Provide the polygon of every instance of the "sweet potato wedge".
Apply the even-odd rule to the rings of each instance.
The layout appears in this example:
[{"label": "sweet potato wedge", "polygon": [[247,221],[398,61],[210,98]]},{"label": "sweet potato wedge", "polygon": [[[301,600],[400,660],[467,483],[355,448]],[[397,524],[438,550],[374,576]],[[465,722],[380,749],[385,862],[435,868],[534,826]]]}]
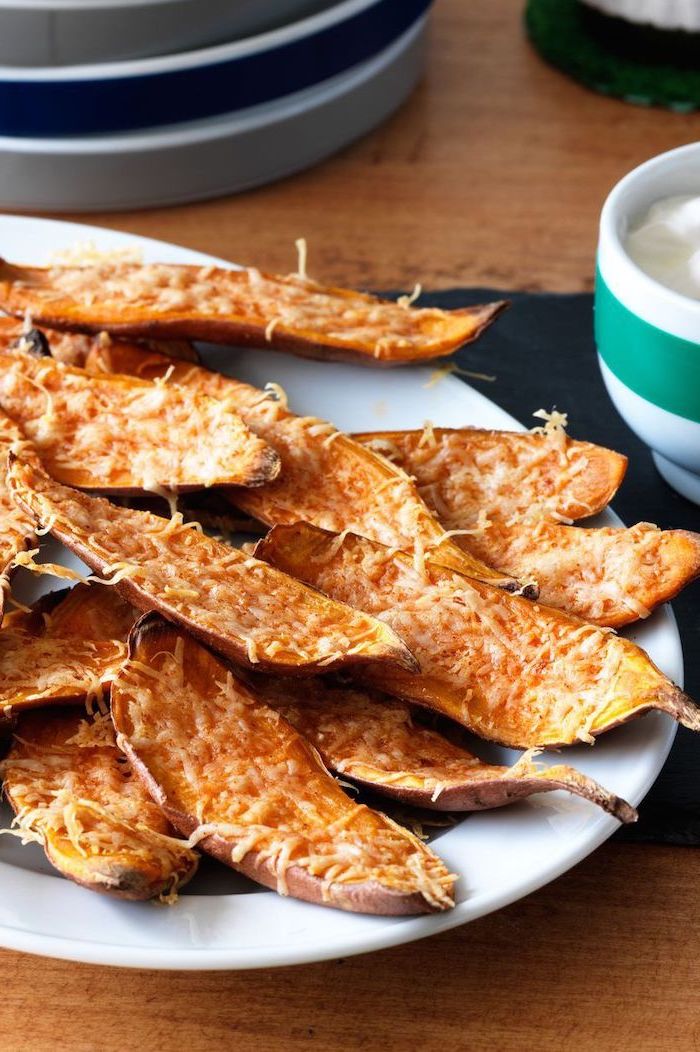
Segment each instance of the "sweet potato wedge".
[{"label": "sweet potato wedge", "polygon": [[383,914],[412,914],[450,908],[454,880],[439,859],[415,837],[381,815],[350,800],[320,762],[317,754],[278,713],[263,703],[213,655],[186,634],[151,614],[137,623],[130,639],[130,657],[113,689],[112,714],[119,744],[170,822],[205,851],[262,884],[301,899],[353,911]]},{"label": "sweet potato wedge", "polygon": [[93,583],[78,583],[74,587],[57,590],[44,595],[28,610],[16,610],[6,615],[2,627],[18,627],[36,636],[58,637],[64,640],[75,638],[81,641],[88,640],[95,642],[126,641],[131,628],[140,615],[139,611],[120,596],[114,587]]},{"label": "sweet potato wedge", "polygon": [[420,493],[448,529],[468,529],[474,525],[480,512],[503,523],[519,515],[577,520],[597,513],[607,506],[621,484],[627,467],[627,458],[611,450],[586,442],[575,441],[560,430],[521,433],[467,428],[459,429],[435,428],[427,424],[424,430],[354,434],[355,440],[394,461],[415,478]]},{"label": "sweet potato wedge", "polygon": [[37,268],[21,267],[0,260],[0,307],[12,316],[24,316],[28,311],[36,323],[52,328],[91,333],[105,330],[113,336],[143,339],[184,339],[273,348],[321,360],[349,360],[371,365],[397,365],[445,356],[477,337],[508,304],[502,301],[450,311],[416,308],[345,289],[321,286],[303,277],[266,275],[253,268],[240,270],[160,264],[105,263],[97,266]]},{"label": "sweet potato wedge", "polygon": [[415,670],[416,664],[408,649],[388,626],[367,615],[325,597],[239,550],[205,536],[191,525],[183,525],[179,514],[170,519],[113,505],[105,499],[91,497],[53,482],[42,469],[11,456],[7,482],[15,500],[94,570],[105,577],[114,572],[114,587],[140,610],[158,610],[225,655],[247,665],[302,673],[382,660]]},{"label": "sweet potato wedge", "polygon": [[374,687],[448,715],[482,737],[518,748],[549,747],[593,740],[594,736],[651,709],[663,710],[691,729],[700,730],[700,709],[655,667],[646,654],[630,641],[562,613],[461,576],[427,558],[421,575],[406,556],[354,535],[339,537],[305,524],[274,528],[256,547],[257,556],[333,596],[376,615],[400,633],[420,661],[421,673],[411,676],[395,670],[365,670],[361,679]]},{"label": "sweet potato wedge", "polygon": [[[0,576],[5,575],[10,571],[13,561],[18,553],[37,543],[33,518],[13,501],[8,490],[4,470],[0,470]],[[10,448],[27,449],[26,437],[13,421],[0,411],[0,462],[4,466]],[[3,600],[0,596],[0,622]]]},{"label": "sweet potato wedge", "polygon": [[516,591],[520,583],[482,563],[453,543],[422,501],[412,480],[401,469],[366,449],[322,420],[294,415],[286,408],[286,398],[280,390],[263,391],[210,370],[172,362],[160,355],[144,355],[117,343],[109,347],[96,349],[86,364],[88,371],[128,374],[151,380],[169,374],[171,383],[196,389],[216,398],[229,400],[253,432],[270,445],[280,456],[282,467],[278,478],[255,493],[238,488],[226,491],[236,506],[266,525],[285,524],[303,520],[338,533],[347,528],[385,544],[416,550],[439,548],[442,561],[465,574]]},{"label": "sweet potato wedge", "polygon": [[241,417],[224,402],[174,386],[116,376],[94,376],[80,369],[62,365],[49,358],[37,359],[28,355],[0,355],[0,407],[31,440],[51,476],[69,485],[112,493],[131,493],[165,488],[174,491],[225,485],[259,486],[274,479],[280,468],[278,455],[247,428]]},{"label": "sweet potato wedge", "polygon": [[564,790],[589,800],[625,823],[636,821],[637,813],[630,805],[572,767],[566,765],[544,766],[535,762],[532,753],[525,753],[513,767],[485,763],[462,746],[414,720],[409,706],[379,693],[350,688],[331,687],[320,680],[299,682],[280,678],[259,677],[255,690],[316,748],[327,767],[357,784],[397,800],[426,809],[444,811],[471,811],[496,808],[541,792]]},{"label": "sweet potato wedge", "polygon": [[525,521],[507,524],[493,522],[482,531],[456,538],[456,542],[483,560],[524,580],[535,579],[541,601],[602,626],[618,628],[648,616],[658,605],[671,599],[700,575],[700,534],[684,530],[661,530],[652,524],[640,523],[630,528],[564,526],[544,520],[536,523]]},{"label": "sweet potato wedge", "polygon": [[98,641],[54,633],[36,633],[17,624],[11,623],[0,630],[0,712],[7,718],[24,710],[51,704],[80,703],[86,695],[99,696],[104,688],[108,686],[124,659],[126,651],[124,644],[117,641]]},{"label": "sweet potato wedge", "polygon": [[15,741],[2,766],[5,793],[17,817],[18,833],[25,840],[41,843],[50,862],[67,878],[85,887],[123,899],[141,900],[159,896],[170,899],[197,869],[198,856],[181,841],[129,767],[114,740],[114,731],[107,716],[94,723],[80,719],[80,713],[62,710],[24,714],[18,722]]},{"label": "sweet potato wedge", "polygon": [[523,581],[536,580],[541,601],[602,626],[617,628],[635,621],[674,596],[700,574],[700,535],[681,530],[661,531],[643,522],[630,529],[604,528],[569,528],[555,520],[574,520],[600,511],[616,491],[624,474],[627,459],[605,448],[569,439],[562,430],[540,433],[515,433],[471,430],[427,429],[420,431],[357,435],[357,440],[388,456],[415,477],[422,497],[447,529],[469,531],[455,537],[455,543],[488,564]]}]

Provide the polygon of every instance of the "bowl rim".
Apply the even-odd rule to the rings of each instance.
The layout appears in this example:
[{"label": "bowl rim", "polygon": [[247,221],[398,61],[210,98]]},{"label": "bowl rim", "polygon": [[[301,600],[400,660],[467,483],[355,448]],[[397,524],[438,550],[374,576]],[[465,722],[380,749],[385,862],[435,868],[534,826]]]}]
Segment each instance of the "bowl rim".
[{"label": "bowl rim", "polygon": [[700,344],[700,299],[694,299],[669,288],[645,272],[629,255],[620,236],[620,220],[629,217],[624,205],[626,195],[631,187],[644,182],[666,169],[675,170],[691,161],[700,171],[700,141],[696,141],[659,154],[640,164],[625,175],[608,194],[601,211],[598,250],[598,265],[603,279],[612,293],[630,310],[654,326],[695,344]]},{"label": "bowl rim", "polygon": [[[0,65],[0,80],[33,83],[121,79],[183,71],[199,67],[232,61],[265,51],[271,51],[294,42],[306,36],[311,36],[375,6],[382,4],[385,0],[341,0],[322,10],[277,28],[227,43],[211,45],[173,54],[107,62],[54,67],[50,66],[30,67]],[[119,0],[110,6],[141,6],[142,0]],[[147,5],[167,3],[173,0],[147,0]],[[78,3],[71,3],[72,10],[78,10]],[[180,4],[189,0],[177,0]]]}]

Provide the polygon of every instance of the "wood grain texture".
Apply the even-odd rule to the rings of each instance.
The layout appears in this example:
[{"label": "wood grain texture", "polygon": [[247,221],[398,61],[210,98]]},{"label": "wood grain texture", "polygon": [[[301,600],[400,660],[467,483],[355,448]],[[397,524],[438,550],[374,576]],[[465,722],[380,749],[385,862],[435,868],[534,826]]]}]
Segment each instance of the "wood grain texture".
[{"label": "wood grain texture", "polygon": [[[690,849],[616,843],[607,845],[551,886],[491,917],[433,939],[369,956],[291,969],[235,973],[168,973],[116,971],[2,952],[5,1052],[110,1052],[136,1046],[154,1052],[234,1048],[239,1052],[356,1049],[515,1052],[532,1047],[613,1052],[700,1049],[700,1021],[695,990],[700,979],[698,886],[700,855]],[[315,170],[241,197],[177,208],[94,217],[94,222],[164,239],[273,270],[287,271],[295,264],[294,239],[303,234],[310,240],[310,272],[321,279],[374,288],[490,284],[511,288],[583,290],[591,287],[598,212],[606,192],[626,170],[657,152],[699,138],[700,118],[636,108],[596,96],[549,69],[530,50],[521,31],[522,0],[439,0],[434,14],[427,76],[410,102],[387,125]]]},{"label": "wood grain texture", "polygon": [[[4,1052],[90,1052],[138,1047],[158,1052],[234,1049],[238,1052],[299,1052],[303,1050],[473,1052],[536,1049],[656,1052],[661,1049],[694,1050],[700,1047],[700,1025],[694,995],[700,975],[697,949],[700,933],[697,897],[700,857],[688,849],[608,845],[548,888],[492,916],[431,939],[379,953],[296,968],[224,973],[161,973],[100,968],[3,953]],[[24,1014],[36,996],[41,1009]]]}]

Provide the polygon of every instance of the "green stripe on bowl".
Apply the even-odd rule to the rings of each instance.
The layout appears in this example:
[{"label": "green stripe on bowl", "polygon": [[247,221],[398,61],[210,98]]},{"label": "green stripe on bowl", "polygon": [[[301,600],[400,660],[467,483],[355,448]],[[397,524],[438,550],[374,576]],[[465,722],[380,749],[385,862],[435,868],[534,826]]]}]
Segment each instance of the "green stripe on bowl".
[{"label": "green stripe on bowl", "polygon": [[700,422],[700,345],[670,334],[638,317],[616,298],[597,269],[596,273],[594,323],[596,344],[601,357],[617,378],[634,392],[657,406],[696,422]]}]

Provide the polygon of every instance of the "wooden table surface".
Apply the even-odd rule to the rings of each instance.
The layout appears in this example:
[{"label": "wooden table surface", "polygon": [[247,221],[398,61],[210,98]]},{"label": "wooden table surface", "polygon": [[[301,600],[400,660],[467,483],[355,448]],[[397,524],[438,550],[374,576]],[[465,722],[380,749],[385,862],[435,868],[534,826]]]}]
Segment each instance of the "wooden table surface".
[{"label": "wooden table surface", "polygon": [[[234,1048],[240,1052],[308,1049],[455,1050],[588,1049],[605,1052],[700,1048],[697,986],[700,976],[699,854],[690,849],[610,843],[555,883],[496,915],[417,944],[366,956],[298,968],[244,973],[153,973],[91,967],[0,952],[5,1025],[0,1045],[5,1050],[164,1050]],[[305,235],[310,247],[310,272],[319,278],[376,288],[486,284],[535,289],[580,290],[591,288],[597,217],[606,192],[625,171],[657,152],[699,138],[700,118],[634,108],[588,92],[543,65],[527,46],[521,27],[522,0],[437,0],[426,78],[409,103],[384,127],[311,172],[240,197],[178,208],[94,217],[96,223],[162,238],[273,270],[292,269],[295,238]]]}]

